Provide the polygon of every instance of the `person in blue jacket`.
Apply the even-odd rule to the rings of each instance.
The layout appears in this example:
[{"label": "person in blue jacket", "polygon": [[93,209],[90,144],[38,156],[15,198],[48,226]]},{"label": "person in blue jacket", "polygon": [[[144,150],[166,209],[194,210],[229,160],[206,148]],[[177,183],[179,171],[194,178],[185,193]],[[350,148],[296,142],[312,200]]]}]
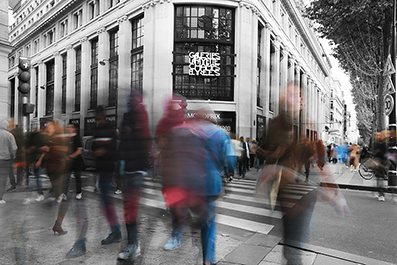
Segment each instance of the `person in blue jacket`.
[{"label": "person in blue jacket", "polygon": [[185,123],[175,127],[166,139],[167,148],[164,148],[163,187],[163,192],[166,203],[170,208],[173,219],[173,229],[169,239],[164,247],[165,250],[172,250],[178,248],[181,244],[183,231],[187,221],[188,209],[195,211],[200,213],[201,221],[201,230],[203,254],[203,264],[215,264],[215,201],[222,189],[222,173],[225,167],[233,172],[236,164],[236,156],[233,145],[229,137],[225,132],[214,124],[215,115],[213,111],[209,109],[199,109],[195,114],[193,119],[188,119]]}]

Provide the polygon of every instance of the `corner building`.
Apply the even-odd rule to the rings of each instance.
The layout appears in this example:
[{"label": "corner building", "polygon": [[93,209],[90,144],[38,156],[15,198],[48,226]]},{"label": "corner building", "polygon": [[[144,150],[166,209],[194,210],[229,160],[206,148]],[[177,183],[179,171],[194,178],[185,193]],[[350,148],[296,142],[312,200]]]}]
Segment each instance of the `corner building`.
[{"label": "corner building", "polygon": [[28,101],[37,107],[29,119],[30,129],[50,119],[56,119],[63,125],[72,122],[79,125],[82,136],[91,134],[95,126],[95,110],[98,105],[106,106],[109,120],[116,126],[120,125],[125,106],[125,99],[132,87],[143,92],[145,105],[148,111],[152,133],[163,112],[162,96],[177,93],[188,98],[188,117],[205,103],[213,108],[217,122],[228,132],[233,132],[240,136],[259,139],[270,120],[278,114],[279,94],[289,81],[295,81],[301,83],[304,106],[299,117],[294,123],[295,138],[304,135],[315,138],[315,131],[321,132],[329,119],[330,83],[327,83],[331,65],[312,29],[302,16],[295,2],[287,0],[240,0],[197,1],[185,0],[24,0],[14,12],[16,21],[10,28],[10,40],[15,49],[9,54],[9,80],[12,113],[16,118],[21,116],[18,106],[22,103],[18,90],[17,65],[19,56],[31,57],[31,89]]}]

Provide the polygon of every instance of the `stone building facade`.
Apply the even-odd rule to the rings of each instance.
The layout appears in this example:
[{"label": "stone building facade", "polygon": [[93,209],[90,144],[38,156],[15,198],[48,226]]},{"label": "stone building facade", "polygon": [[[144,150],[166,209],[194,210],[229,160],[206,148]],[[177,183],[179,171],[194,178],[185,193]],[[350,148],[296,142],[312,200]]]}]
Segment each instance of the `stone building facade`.
[{"label": "stone building facade", "polygon": [[317,132],[322,132],[329,121],[330,89],[332,83],[329,79],[331,65],[312,29],[293,0],[220,0],[216,1],[160,0],[25,0],[14,13],[17,22],[10,26],[10,40],[14,48],[9,57],[8,77],[12,115],[16,117],[20,116],[19,105],[17,69],[18,57],[25,56],[31,58],[31,88],[28,101],[36,106],[34,113],[29,116],[30,129],[50,119],[59,120],[64,127],[69,121],[78,124],[82,135],[90,135],[95,125],[95,109],[99,104],[107,107],[108,120],[120,126],[126,96],[132,88],[142,91],[145,105],[148,111],[152,133],[161,116],[163,96],[176,93],[188,98],[188,116],[206,103],[215,111],[218,125],[240,136],[259,139],[270,120],[278,114],[278,99],[280,91],[292,80],[301,84],[304,106],[301,114],[294,124],[295,138],[304,135],[314,138]]}]

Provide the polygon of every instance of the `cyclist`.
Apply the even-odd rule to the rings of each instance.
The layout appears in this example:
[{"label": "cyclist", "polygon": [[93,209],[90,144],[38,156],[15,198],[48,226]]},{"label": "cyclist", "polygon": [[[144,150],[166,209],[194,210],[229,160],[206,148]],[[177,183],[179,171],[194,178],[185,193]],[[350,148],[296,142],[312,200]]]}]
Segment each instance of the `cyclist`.
[{"label": "cyclist", "polygon": [[377,163],[377,165],[375,169],[375,175],[377,179],[378,196],[378,201],[385,201],[384,190],[384,183],[383,181],[386,177],[385,167],[384,167],[386,159],[385,160],[385,155],[387,151],[386,138],[385,132],[383,131],[381,132],[376,132],[374,135],[374,143],[373,148],[374,158]]}]

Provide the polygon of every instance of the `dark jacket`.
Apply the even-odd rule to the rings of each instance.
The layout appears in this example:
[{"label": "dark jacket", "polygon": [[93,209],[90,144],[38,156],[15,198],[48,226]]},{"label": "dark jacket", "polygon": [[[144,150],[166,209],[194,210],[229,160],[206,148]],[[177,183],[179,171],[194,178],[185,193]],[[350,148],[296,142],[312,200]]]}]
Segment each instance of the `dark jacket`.
[{"label": "dark jacket", "polygon": [[104,124],[97,127],[94,134],[92,145],[92,150],[94,151],[101,148],[105,149],[106,153],[102,156],[96,158],[96,167],[98,171],[103,172],[114,172],[114,162],[118,159],[117,148],[117,137],[115,129],[111,125],[110,123],[106,122]]},{"label": "dark jacket", "polygon": [[120,138],[119,151],[120,160],[124,160],[124,172],[147,171],[149,165],[148,161],[149,151],[150,153],[151,138],[148,125],[148,115],[146,110],[142,104],[138,104],[131,110],[124,114],[123,118]]}]

